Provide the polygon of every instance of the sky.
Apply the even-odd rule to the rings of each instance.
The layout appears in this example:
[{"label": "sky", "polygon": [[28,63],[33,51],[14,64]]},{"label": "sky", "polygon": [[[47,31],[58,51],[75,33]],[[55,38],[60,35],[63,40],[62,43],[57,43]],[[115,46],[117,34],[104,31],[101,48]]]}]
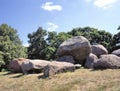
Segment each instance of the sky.
[{"label": "sky", "polygon": [[120,11],[119,13],[120,7],[120,0],[0,0],[0,25],[4,23],[7,24],[17,30],[20,38],[25,46],[28,45],[28,40],[27,35],[30,33],[34,32],[39,28],[37,27],[42,27],[42,28],[47,30],[48,31],[65,32],[70,31],[74,28],[79,27],[84,27],[88,26],[96,28],[100,30],[104,30],[113,34],[115,34],[118,32],[117,28],[120,24]]}]

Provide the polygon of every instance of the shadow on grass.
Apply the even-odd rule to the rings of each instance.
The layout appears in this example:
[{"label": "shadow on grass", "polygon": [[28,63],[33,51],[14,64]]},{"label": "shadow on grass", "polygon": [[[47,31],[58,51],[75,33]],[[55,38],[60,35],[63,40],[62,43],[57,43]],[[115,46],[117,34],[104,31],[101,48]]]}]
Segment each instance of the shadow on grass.
[{"label": "shadow on grass", "polygon": [[38,79],[45,79],[50,77],[45,77],[44,75],[40,75],[39,77],[38,75]]},{"label": "shadow on grass", "polygon": [[21,74],[17,74],[19,75],[16,75],[10,78],[19,78],[25,75]]},{"label": "shadow on grass", "polygon": [[89,71],[103,71],[108,69],[102,68],[101,69],[99,68],[97,69],[92,69]]},{"label": "shadow on grass", "polygon": [[3,76],[14,74],[10,72],[6,72],[6,73],[0,75],[4,75]]},{"label": "shadow on grass", "polygon": [[10,72],[6,72],[2,74],[0,74],[0,76],[10,76],[10,78],[18,78],[24,75],[21,73],[14,73]]}]

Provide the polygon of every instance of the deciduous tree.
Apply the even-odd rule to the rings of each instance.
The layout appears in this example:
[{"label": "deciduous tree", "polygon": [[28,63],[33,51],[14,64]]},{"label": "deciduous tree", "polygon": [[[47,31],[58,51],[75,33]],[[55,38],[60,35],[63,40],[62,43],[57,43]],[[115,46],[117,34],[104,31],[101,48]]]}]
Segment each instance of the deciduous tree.
[{"label": "deciduous tree", "polygon": [[42,28],[43,27],[39,27],[36,32],[30,33],[28,35],[29,41],[28,41],[30,45],[29,44],[28,51],[28,58],[33,59],[45,59],[46,54],[45,51],[46,46],[47,48],[47,43],[45,38],[47,34],[47,31]]},{"label": "deciduous tree", "polygon": [[24,46],[23,48],[22,43],[20,39],[19,38],[18,33],[17,35],[17,30],[15,30],[15,29],[11,27],[6,24],[1,24],[0,27],[0,69],[5,68],[6,70],[7,66],[7,63],[8,65],[9,61],[15,58],[22,57],[26,57],[25,51],[24,50]]}]

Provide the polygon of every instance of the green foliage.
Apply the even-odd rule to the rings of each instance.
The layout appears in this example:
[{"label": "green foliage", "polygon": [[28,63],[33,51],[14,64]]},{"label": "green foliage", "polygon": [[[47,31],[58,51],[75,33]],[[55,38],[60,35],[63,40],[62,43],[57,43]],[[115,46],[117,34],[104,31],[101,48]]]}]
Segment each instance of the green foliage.
[{"label": "green foliage", "polygon": [[8,70],[4,68],[3,69],[2,67],[1,72],[8,72]]},{"label": "green foliage", "polygon": [[112,39],[112,35],[110,33],[103,30],[99,30],[94,28],[89,27],[79,28],[75,28],[70,31],[66,33],[67,32],[61,32],[57,34],[57,32],[48,32],[40,27],[36,32],[32,32],[34,33],[28,35],[30,45],[28,49],[28,58],[37,59],[41,59],[52,60],[56,59],[56,54],[55,56],[56,51],[62,42],[63,42],[69,38],[70,38],[74,36],[83,36],[87,38],[90,42],[92,44],[101,44],[106,47],[110,52],[112,48],[111,45]]},{"label": "green foliage", "polygon": [[118,26],[117,30],[120,30],[120,26]]},{"label": "green foliage", "polygon": [[44,59],[51,60],[55,59],[56,56],[55,55],[57,44],[56,42],[57,38],[57,33],[53,31],[54,32],[48,32],[48,36],[46,40],[47,42],[47,47],[45,48],[46,54],[46,58]]},{"label": "green foliage", "polygon": [[83,36],[87,38],[90,42],[92,44],[101,44],[106,47],[110,52],[111,50],[111,44],[112,38],[112,34],[103,30],[99,30],[94,28],[86,27],[82,28],[75,28],[71,31],[67,33],[73,36]]},{"label": "green foliage", "polygon": [[56,56],[55,54],[57,49],[61,43],[71,37],[72,36],[64,32],[61,32],[57,34],[57,33],[53,31],[54,32],[48,32],[40,27],[37,31],[32,33],[33,34],[28,34],[29,42],[30,46],[28,48],[28,58],[33,59],[40,59],[53,60],[57,57]]},{"label": "green foliage", "polygon": [[48,32],[48,39],[47,37],[48,44],[47,49],[49,50],[45,53],[48,53],[46,54],[50,56],[48,57],[49,56],[46,57],[48,60],[53,59],[53,60],[56,59],[56,54],[55,56],[56,51],[60,45],[60,44],[72,36],[67,33],[63,32],[61,32],[57,34],[57,33],[53,31],[54,32]]},{"label": "green foliage", "polygon": [[67,33],[64,32],[60,32],[57,37],[57,42],[59,46],[62,42],[63,42],[69,38],[73,37]]},{"label": "green foliage", "polygon": [[15,58],[22,57],[26,57],[26,55],[24,51],[24,49],[22,45],[22,43],[19,38],[17,34],[17,31],[6,24],[2,24],[1,26],[0,24],[0,71],[2,67],[3,68],[7,69],[5,68],[8,68],[6,66],[9,62],[11,60]]},{"label": "green foliage", "polygon": [[113,45],[113,50],[119,49],[120,47],[120,32],[119,32],[113,36],[113,40],[112,47]]},{"label": "green foliage", "polygon": [[40,27],[39,27],[36,32],[31,33],[33,34],[28,34],[29,41],[28,41],[30,45],[28,48],[28,58],[33,59],[44,59],[46,55],[44,49],[45,51],[45,49],[47,45],[46,40],[45,42],[45,37],[47,34],[46,30],[45,30]]},{"label": "green foliage", "polygon": [[3,59],[4,54],[3,56],[4,53],[0,51],[0,67],[5,64],[4,60]]},{"label": "green foliage", "polygon": [[[17,34],[17,30],[14,29],[6,24],[2,24],[1,26],[0,24],[0,70],[5,68],[6,70],[8,62],[11,60],[15,58],[23,57],[27,57],[27,54],[25,53],[28,53],[28,58],[33,59],[41,59],[52,60],[56,59],[56,55],[55,54],[57,50],[61,43],[68,39],[69,38],[76,36],[83,36],[87,38],[90,42],[92,44],[101,44],[107,48],[109,52],[113,50],[113,49],[117,49],[120,48],[120,45],[117,44],[120,44],[120,32],[119,32],[112,37],[112,34],[103,30],[99,30],[95,28],[88,27],[80,28],[82,27],[74,28],[68,32],[62,32],[58,33],[54,31],[52,32],[48,32],[41,27],[38,28],[37,31],[28,34],[29,41],[28,41],[30,45],[29,46],[28,48],[22,46],[22,43]],[[120,27],[118,27],[118,31],[120,28]]]}]

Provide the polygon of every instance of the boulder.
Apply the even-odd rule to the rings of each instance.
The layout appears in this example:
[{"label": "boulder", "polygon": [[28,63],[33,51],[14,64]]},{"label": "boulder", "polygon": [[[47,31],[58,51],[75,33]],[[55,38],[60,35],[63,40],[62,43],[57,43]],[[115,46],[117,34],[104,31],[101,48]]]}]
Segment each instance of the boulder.
[{"label": "boulder", "polygon": [[23,62],[28,60],[29,59],[21,58],[17,58],[19,59],[15,59],[11,61],[10,62],[8,66],[8,68],[11,72],[16,73],[21,73],[22,71],[21,66]]},{"label": "boulder", "polygon": [[82,67],[82,65],[80,64],[74,64],[76,70],[77,69],[78,69]]},{"label": "boulder", "polygon": [[24,74],[28,74],[30,72],[41,72],[44,68],[44,67],[50,63],[49,61],[43,60],[39,60],[35,59],[37,60],[28,60],[23,62],[21,66],[22,70]]},{"label": "boulder", "polygon": [[111,53],[120,57],[120,49],[116,49],[118,50],[115,50]]},{"label": "boulder", "polygon": [[43,72],[45,77],[53,76],[54,75],[58,73],[69,72],[67,71],[71,72],[75,71],[75,67],[74,64],[66,62],[60,62],[54,61],[52,62],[48,65],[44,67],[44,71]]},{"label": "boulder", "polygon": [[93,68],[94,63],[97,62],[98,58],[95,54],[91,53],[90,53],[87,58],[86,60],[85,67],[86,68]]},{"label": "boulder", "polygon": [[56,54],[58,55],[56,56],[62,57],[60,56],[70,55],[74,58],[76,63],[79,63],[83,65],[84,63],[84,61],[89,54],[90,52],[91,54],[91,47],[90,43],[85,37],[81,36],[77,36],[72,38],[71,38],[63,42],[59,47]]},{"label": "boulder", "polygon": [[108,54],[108,53],[107,49],[102,45],[98,44],[96,45],[92,45],[92,53],[96,55],[98,57],[100,57],[100,55],[107,54]]},{"label": "boulder", "polygon": [[66,62],[73,63],[74,65],[75,61],[73,57],[68,55],[69,56],[65,55],[67,56],[58,57],[57,60],[58,61],[62,62]]},{"label": "boulder", "polygon": [[101,59],[97,59],[99,60],[95,63],[94,64],[94,68],[97,69],[116,69],[120,68],[120,57],[117,56],[112,54],[107,54],[109,55],[103,55],[99,58]]}]

